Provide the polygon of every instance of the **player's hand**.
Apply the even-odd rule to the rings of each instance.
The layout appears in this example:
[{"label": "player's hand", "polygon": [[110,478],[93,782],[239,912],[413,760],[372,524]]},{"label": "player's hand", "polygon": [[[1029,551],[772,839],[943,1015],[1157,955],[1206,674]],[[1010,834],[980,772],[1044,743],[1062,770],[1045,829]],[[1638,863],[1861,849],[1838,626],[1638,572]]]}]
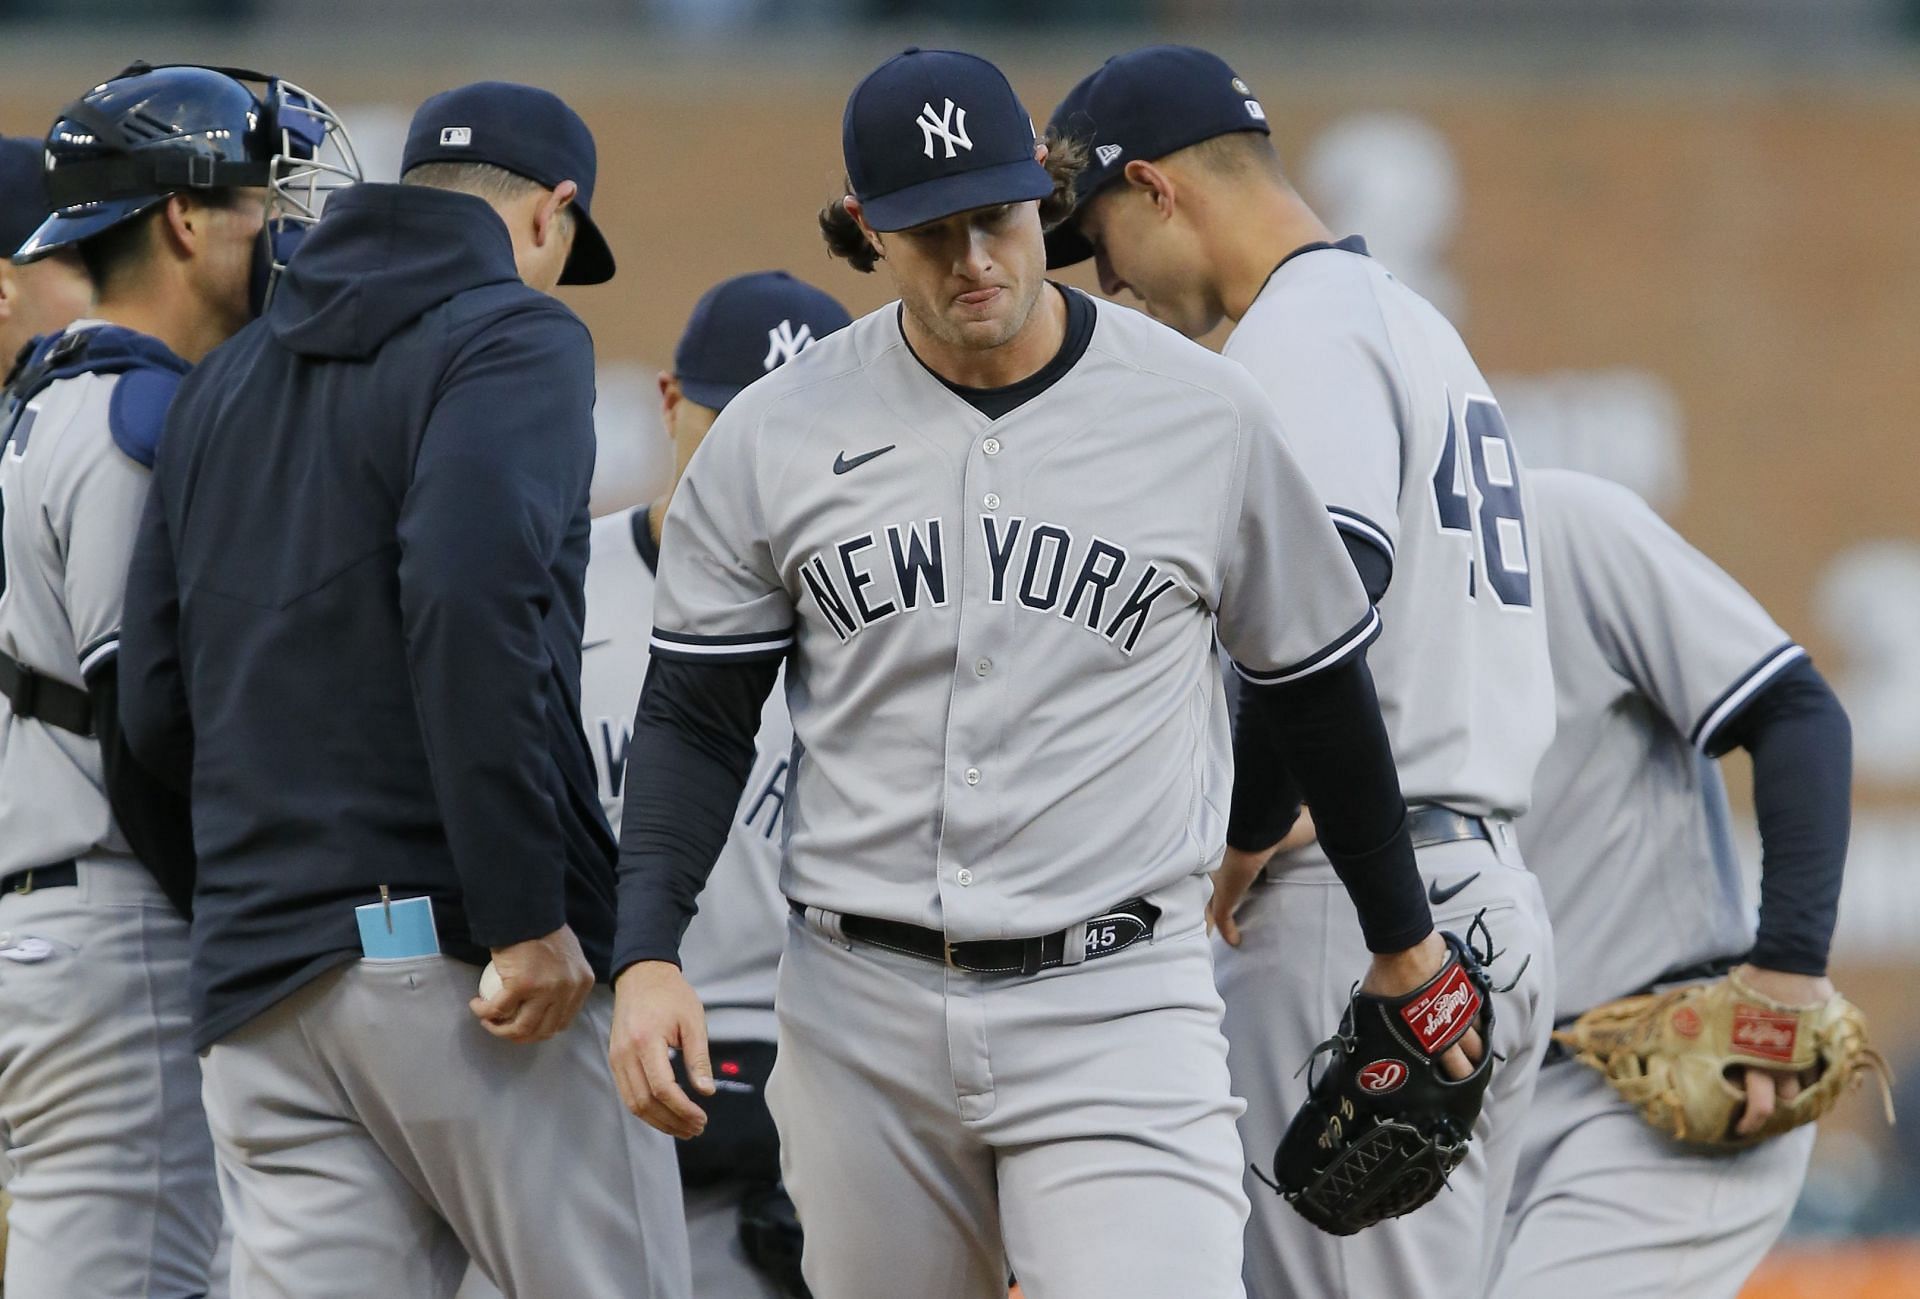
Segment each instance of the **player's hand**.
[{"label": "player's hand", "polygon": [[547,935],[491,950],[494,967],[502,982],[501,990],[490,1000],[474,996],[469,1008],[491,1035],[521,1044],[551,1039],[569,1026],[593,990],[595,979],[574,933],[564,925]]},{"label": "player's hand", "polygon": [[657,1129],[682,1139],[698,1136],[707,1124],[707,1115],[676,1082],[671,1062],[671,1050],[678,1048],[693,1088],[705,1097],[714,1094],[705,1016],[700,1000],[678,967],[665,961],[641,961],[624,969],[615,982],[615,1005],[608,1060],[622,1101],[632,1113]]},{"label": "player's hand", "polygon": [[1213,892],[1206,914],[1206,925],[1209,931],[1217,928],[1229,946],[1239,947],[1242,938],[1235,919],[1236,910],[1272,856],[1312,844],[1317,835],[1309,810],[1303,808],[1294,825],[1278,844],[1264,851],[1250,852],[1228,847],[1221,866],[1213,874]]},{"label": "player's hand", "polygon": [[[1363,991],[1383,996],[1398,997],[1414,991],[1434,976],[1448,960],[1449,952],[1445,941],[1436,929],[1416,946],[1397,953],[1374,955],[1368,972],[1362,984]],[[1439,1057],[1442,1070],[1447,1077],[1456,1081],[1468,1077],[1484,1054],[1485,1045],[1476,1026]]]},{"label": "player's hand", "polygon": [[[1793,1100],[1808,1080],[1795,1072],[1748,1067],[1743,1070],[1747,1101],[1741,1116],[1735,1126],[1736,1136],[1747,1136],[1757,1132],[1773,1112],[1777,1103]],[[1735,972],[1735,976],[1755,991],[1783,1004],[1798,1007],[1825,1004],[1835,993],[1834,985],[1825,977],[1792,974],[1743,964]]]}]

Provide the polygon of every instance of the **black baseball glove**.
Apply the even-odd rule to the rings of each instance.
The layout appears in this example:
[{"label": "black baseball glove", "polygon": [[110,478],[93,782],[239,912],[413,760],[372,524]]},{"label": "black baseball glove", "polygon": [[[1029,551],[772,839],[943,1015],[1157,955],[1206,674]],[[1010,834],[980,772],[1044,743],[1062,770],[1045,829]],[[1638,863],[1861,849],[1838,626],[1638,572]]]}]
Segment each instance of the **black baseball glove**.
[{"label": "black baseball glove", "polygon": [[[1308,1064],[1324,1054],[1331,1057],[1276,1149],[1271,1185],[1308,1221],[1333,1235],[1352,1235],[1384,1219],[1404,1215],[1433,1199],[1463,1157],[1492,1074],[1492,989],[1478,954],[1455,934],[1442,933],[1450,952],[1448,961],[1422,988],[1392,999],[1355,991],[1335,1036],[1318,1046]],[[1438,1058],[1471,1028],[1479,1029],[1483,1052],[1470,1077],[1456,1081],[1445,1077]]]}]

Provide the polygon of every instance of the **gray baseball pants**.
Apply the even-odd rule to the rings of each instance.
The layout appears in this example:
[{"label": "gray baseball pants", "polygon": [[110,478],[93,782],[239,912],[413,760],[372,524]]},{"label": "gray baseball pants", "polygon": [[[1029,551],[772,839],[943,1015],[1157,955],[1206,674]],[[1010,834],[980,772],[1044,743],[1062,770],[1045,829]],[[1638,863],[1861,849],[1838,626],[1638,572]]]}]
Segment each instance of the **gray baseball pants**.
[{"label": "gray baseball pants", "polygon": [[811,911],[791,924],[776,1000],[781,1041],[767,1097],[780,1131],[785,1180],[805,1228],[805,1275],[814,1294],[829,1299],[1004,1299],[1010,1267],[1030,1299],[1111,1299],[1122,1295],[1241,1299],[1240,1252],[1247,1205],[1240,1183],[1241,1155],[1209,951],[1200,920],[1205,881],[1195,878],[1154,899],[1163,909],[1156,937],[1115,954],[1030,975],[977,975],[833,937],[835,918]]},{"label": "gray baseball pants", "polygon": [[1684,1146],[1656,1132],[1592,1070],[1568,1060],[1544,1068],[1524,1130],[1521,1158],[1510,1201],[1502,1259],[1491,1294],[1498,1299],[1529,1299],[1540,1294],[1582,1299],[1733,1299],[1781,1233],[1804,1182],[1816,1130],[1811,1125],[1745,1151],[1715,1153]]},{"label": "gray baseball pants", "polygon": [[222,1224],[213,1153],[200,1103],[197,1063],[191,1050],[187,988],[187,927],[143,867],[128,858],[80,861],[77,885],[0,896],[0,1144],[7,1148],[12,1206],[4,1288],[12,1299],[189,1299],[226,1293],[212,1264]]},{"label": "gray baseball pants", "polygon": [[353,963],[327,973],[216,1044],[203,1057],[204,1094],[234,1236],[234,1299],[362,1299],[370,1295],[449,1299],[472,1261],[508,1299],[685,1299],[692,1292],[677,1167],[669,1138],[628,1115],[616,1095],[605,1060],[612,1005],[611,991],[598,988],[570,1028],[549,1042],[519,1046],[490,1037],[466,1009],[478,979],[474,967],[442,956]]},{"label": "gray baseball pants", "polygon": [[[1500,957],[1490,969],[1496,987],[1520,976],[1517,985],[1496,997],[1493,1049],[1501,1054],[1467,1156],[1438,1198],[1410,1214],[1344,1238],[1321,1232],[1248,1172],[1246,1185],[1253,1207],[1246,1240],[1246,1286],[1253,1299],[1288,1299],[1292,1296],[1392,1296],[1396,1299],[1485,1299],[1530,1100],[1551,1029],[1554,988],[1550,930],[1544,903],[1505,826],[1494,843],[1478,840],[1432,846],[1417,853],[1423,877],[1444,890],[1469,882],[1434,908],[1437,925],[1462,935],[1481,910]],[[1243,937],[1240,948],[1214,943],[1235,1092],[1248,1102],[1240,1125],[1248,1158],[1270,1175],[1274,1149],[1308,1092],[1308,1075],[1300,1070],[1314,1047],[1336,1028],[1352,987],[1366,972],[1369,959],[1351,902],[1321,853],[1312,848],[1291,856],[1250,892],[1237,917]]]},{"label": "gray baseball pants", "polygon": [[[784,1292],[749,1261],[739,1238],[741,1188],[737,1186],[693,1189],[685,1191],[685,1209],[691,1256],[693,1294],[699,1299],[784,1299]],[[476,1266],[469,1271],[456,1299],[499,1299],[499,1293]]]}]

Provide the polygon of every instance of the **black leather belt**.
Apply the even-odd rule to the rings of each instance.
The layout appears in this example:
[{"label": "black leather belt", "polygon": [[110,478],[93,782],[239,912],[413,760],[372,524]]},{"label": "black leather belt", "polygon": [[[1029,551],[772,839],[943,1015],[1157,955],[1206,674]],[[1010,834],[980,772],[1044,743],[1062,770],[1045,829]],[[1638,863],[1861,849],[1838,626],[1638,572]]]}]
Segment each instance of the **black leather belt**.
[{"label": "black leather belt", "polygon": [[[1668,970],[1631,995],[1644,995],[1667,987],[1723,977],[1744,961],[1745,956],[1723,956]],[[1551,1040],[1541,1062],[1543,1068],[1573,1059],[1572,1052],[1557,1041]],[[1578,1019],[1577,1015],[1556,1022],[1555,1030],[1567,1028]]]},{"label": "black leather belt", "polygon": [[36,719],[84,737],[92,738],[94,734],[92,699],[88,692],[37,671],[0,651],[0,694],[7,696],[14,716],[24,719]]},{"label": "black leather belt", "polygon": [[1412,846],[1416,850],[1447,843],[1478,840],[1492,842],[1492,833],[1482,817],[1468,815],[1440,805],[1422,804],[1409,807],[1407,820]]},{"label": "black leather belt", "polygon": [[72,860],[54,864],[16,872],[0,877],[0,896],[12,894],[25,895],[44,889],[78,885],[77,866]]},{"label": "black leather belt", "polygon": [[[1029,975],[1064,964],[1068,930],[1023,939],[983,940],[948,943],[943,932],[903,922],[853,915],[840,915],[839,928],[846,938],[975,974],[1019,973]],[[1133,898],[1086,922],[1085,961],[1112,955],[1151,935],[1160,915],[1159,908],[1141,898]],[[794,913],[804,915],[803,903],[789,902]]]}]

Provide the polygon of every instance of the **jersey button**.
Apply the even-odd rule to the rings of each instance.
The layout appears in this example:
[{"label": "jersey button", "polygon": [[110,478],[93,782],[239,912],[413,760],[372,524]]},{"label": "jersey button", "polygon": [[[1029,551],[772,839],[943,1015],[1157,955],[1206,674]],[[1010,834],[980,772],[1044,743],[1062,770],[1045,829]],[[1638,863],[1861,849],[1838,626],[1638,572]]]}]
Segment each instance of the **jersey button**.
[{"label": "jersey button", "polygon": [[987,676],[990,672],[992,668],[992,663],[990,659],[982,658],[975,665],[976,674],[981,677]]},{"label": "jersey button", "polygon": [[967,785],[974,786],[979,784],[981,779],[981,772],[976,768],[968,768],[963,775]]},{"label": "jersey button", "polygon": [[995,437],[987,437],[982,444],[982,451],[989,456],[994,456],[1000,453],[1001,447],[1000,441]]},{"label": "jersey button", "polygon": [[995,511],[999,509],[1001,504],[1001,499],[996,493],[987,493],[983,499],[983,504],[986,510],[991,511]]},{"label": "jersey button", "polygon": [[973,874],[969,868],[960,868],[956,874],[956,879],[959,885],[963,887],[969,887],[973,881]]}]

